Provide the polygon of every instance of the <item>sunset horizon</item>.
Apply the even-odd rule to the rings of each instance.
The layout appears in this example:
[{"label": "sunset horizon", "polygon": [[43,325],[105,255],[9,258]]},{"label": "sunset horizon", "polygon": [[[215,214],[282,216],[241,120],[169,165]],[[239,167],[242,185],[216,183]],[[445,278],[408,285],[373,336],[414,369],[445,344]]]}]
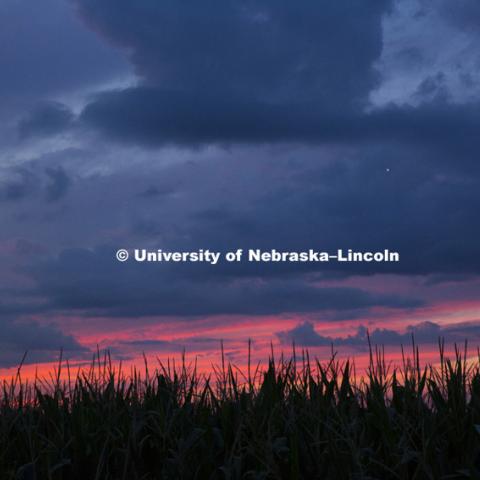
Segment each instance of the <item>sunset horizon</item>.
[{"label": "sunset horizon", "polygon": [[28,7],[21,1],[7,0],[0,9],[4,18],[2,56],[5,62],[0,87],[2,105],[0,195],[3,225],[0,234],[0,319],[0,377],[13,375],[25,352],[24,372],[54,368],[60,351],[71,363],[84,364],[100,349],[109,351],[114,361],[141,363],[143,354],[164,359],[185,351],[207,365],[215,362],[221,340],[231,361],[240,362],[249,338],[259,359],[267,360],[270,343],[280,350],[293,343],[321,357],[332,343],[342,356],[364,358],[366,329],[373,341],[393,351],[413,335],[424,352],[433,352],[440,337],[450,346],[467,341],[473,350],[480,344],[479,180],[477,159],[480,91],[476,63],[477,32],[471,22],[478,10],[467,0],[453,13],[445,1],[428,7],[421,0],[309,5],[295,8],[285,2],[212,3],[214,13],[161,1],[159,5],[104,2],[103,7],[90,0],[49,0],[44,5]]},{"label": "sunset horizon", "polygon": [[454,479],[480,478],[480,5],[479,0],[203,0],[1,0],[0,5],[0,474],[1,480],[367,480]]}]

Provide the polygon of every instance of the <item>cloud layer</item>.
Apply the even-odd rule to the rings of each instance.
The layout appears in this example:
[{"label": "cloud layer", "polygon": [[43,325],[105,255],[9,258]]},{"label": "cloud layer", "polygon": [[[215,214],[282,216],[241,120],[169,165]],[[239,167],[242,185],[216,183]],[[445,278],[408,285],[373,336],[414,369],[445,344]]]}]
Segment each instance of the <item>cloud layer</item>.
[{"label": "cloud layer", "polygon": [[[427,343],[441,334],[455,342],[468,333],[435,323],[412,323],[407,332],[396,327],[411,316],[422,322],[431,311],[471,320],[478,301],[480,180],[478,158],[480,114],[479,32],[475,25],[478,9],[473,0],[460,1],[454,10],[445,0],[427,3],[420,0],[306,1],[296,5],[286,0],[238,1],[234,0],[131,2],[124,0],[48,0],[39,8],[8,0],[0,8],[6,22],[0,34],[2,63],[0,129],[0,210],[3,218],[0,234],[0,325],[4,329],[2,365],[10,365],[16,352],[27,347],[39,357],[48,360],[61,345],[82,357],[85,346],[71,332],[79,320],[97,324],[87,337],[91,343],[102,326],[133,326],[173,323],[228,325],[235,318],[299,318],[294,330],[269,329],[278,342],[320,346],[334,342],[354,346],[365,342],[365,321],[380,319],[387,324],[371,327],[371,338],[378,343],[399,344],[412,333]],[[113,256],[118,247],[181,250],[254,248],[293,251],[312,249],[396,250],[402,255],[399,264],[290,264],[152,265],[118,264]],[[334,329],[349,321],[347,335],[319,335],[313,325],[320,317]],[[171,340],[150,338],[154,345],[170,347]],[[133,340],[128,348],[141,347],[142,340]]]},{"label": "cloud layer", "polygon": [[293,343],[299,346],[309,347],[330,346],[348,346],[366,349],[369,341],[372,345],[398,346],[411,344],[413,340],[417,344],[436,344],[440,341],[451,343],[463,344],[468,339],[474,342],[478,342],[480,338],[480,327],[479,323],[468,325],[450,325],[443,327],[436,323],[427,321],[414,325],[409,325],[403,334],[395,330],[386,328],[376,328],[370,331],[363,325],[359,326],[355,334],[344,337],[338,337],[324,336],[317,333],[312,322],[306,321],[289,330],[277,332],[277,337],[284,346]]}]

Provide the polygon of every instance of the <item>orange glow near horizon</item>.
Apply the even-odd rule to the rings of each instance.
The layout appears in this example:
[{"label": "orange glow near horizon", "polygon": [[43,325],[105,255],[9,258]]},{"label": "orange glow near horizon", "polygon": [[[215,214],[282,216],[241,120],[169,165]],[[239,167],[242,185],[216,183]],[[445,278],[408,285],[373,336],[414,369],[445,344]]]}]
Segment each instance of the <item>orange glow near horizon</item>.
[{"label": "orange glow near horizon", "polygon": [[[169,358],[180,359],[184,347],[188,361],[196,361],[199,370],[205,373],[211,371],[212,365],[220,363],[220,345],[223,340],[226,359],[239,366],[246,365],[248,340],[252,339],[252,362],[266,364],[272,344],[276,353],[284,352],[287,356],[291,354],[291,347],[280,342],[277,333],[290,330],[306,321],[313,323],[316,334],[331,338],[343,338],[355,334],[360,324],[365,326],[371,331],[384,328],[404,333],[406,326],[428,321],[444,326],[478,323],[480,316],[480,303],[471,301],[465,302],[444,301],[435,305],[401,312],[378,308],[371,311],[372,317],[336,321],[319,319],[317,315],[306,314],[254,317],[236,316],[219,316],[185,320],[175,319],[163,320],[153,319],[125,320],[72,318],[60,318],[57,322],[65,333],[73,335],[78,342],[89,350],[81,355],[66,351],[64,358],[69,358],[73,371],[80,366],[88,366],[97,349],[111,351],[113,363],[118,363],[121,359],[125,367],[135,365],[142,369],[144,362],[143,353],[153,367],[158,364],[158,360],[165,361]],[[36,376],[48,377],[57,365],[57,361],[29,365],[28,360],[21,370],[22,378],[31,379]],[[344,346],[337,348],[339,360],[354,357],[360,370],[369,362],[365,344],[364,348]],[[439,354],[436,343],[421,344],[421,357],[427,363],[435,362]],[[328,359],[331,348],[310,346],[308,350],[312,358],[318,357],[320,361]],[[401,357],[399,346],[386,346],[386,361],[397,364]],[[0,368],[0,378],[7,379],[15,375],[18,367]],[[303,346],[297,345],[297,353],[301,352]],[[22,355],[19,351],[19,363]]]}]

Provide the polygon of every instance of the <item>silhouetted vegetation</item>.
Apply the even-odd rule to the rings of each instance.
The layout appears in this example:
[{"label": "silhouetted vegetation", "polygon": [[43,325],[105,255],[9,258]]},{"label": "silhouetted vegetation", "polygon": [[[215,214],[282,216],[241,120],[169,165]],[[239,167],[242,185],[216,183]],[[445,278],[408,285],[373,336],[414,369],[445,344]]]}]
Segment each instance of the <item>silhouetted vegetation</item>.
[{"label": "silhouetted vegetation", "polygon": [[326,363],[311,359],[306,352],[288,359],[271,357],[266,369],[247,367],[242,371],[224,362],[208,376],[198,374],[194,365],[167,363],[150,372],[147,363],[141,372],[134,370],[127,375],[121,368],[112,366],[108,355],[96,357],[91,367],[72,376],[66,363],[62,364],[49,379],[23,382],[20,375],[4,384],[0,402],[0,479],[79,479],[83,480],[116,479],[431,479],[480,478],[480,360],[468,360],[466,350],[457,350],[452,360],[447,359],[441,344],[439,365],[422,367],[416,347],[398,368],[388,369],[381,350],[373,349],[369,369],[361,378],[350,361],[339,362],[334,355]]}]

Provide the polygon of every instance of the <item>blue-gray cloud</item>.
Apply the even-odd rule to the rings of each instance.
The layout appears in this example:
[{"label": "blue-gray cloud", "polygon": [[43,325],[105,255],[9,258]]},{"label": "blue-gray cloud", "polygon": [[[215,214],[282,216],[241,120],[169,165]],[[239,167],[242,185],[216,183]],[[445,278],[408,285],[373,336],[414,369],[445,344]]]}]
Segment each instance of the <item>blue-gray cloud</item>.
[{"label": "blue-gray cloud", "polygon": [[334,136],[345,115],[360,112],[367,103],[369,93],[379,81],[375,66],[382,49],[382,17],[389,9],[391,1],[377,0],[347,2],[309,1],[293,5],[287,0],[252,2],[210,0],[207,4],[183,3],[165,0],[152,4],[107,1],[101,4],[87,0],[76,0],[78,8],[86,22],[111,42],[126,51],[140,78],[139,86],[124,90],[104,92],[88,105],[80,117],[83,122],[116,139],[143,144],[230,142],[243,141],[298,140]]},{"label": "blue-gray cloud", "polygon": [[55,202],[62,199],[67,193],[73,181],[61,165],[51,166],[47,166],[31,164],[20,167],[15,167],[4,170],[5,178],[0,185],[0,200],[14,203],[41,196],[48,202]]},{"label": "blue-gray cloud", "polygon": [[64,334],[55,324],[40,324],[31,320],[19,322],[13,320],[9,317],[2,316],[0,320],[1,333],[0,338],[0,366],[5,367],[11,367],[18,366],[24,354],[27,353],[25,363],[33,363],[54,361],[59,357],[60,351],[64,350],[66,358],[73,355],[77,358],[82,356],[89,355],[89,350],[78,342],[73,336]]},{"label": "blue-gray cloud", "polygon": [[52,95],[66,92],[111,79],[115,75],[128,73],[128,66],[119,53],[107,47],[95,36],[82,27],[68,1],[60,0],[46,0],[39,4],[29,2],[25,0],[6,0],[1,2],[0,11],[2,26],[0,33],[0,59],[2,75],[0,77],[0,96],[3,106],[12,102],[22,103],[31,100],[45,99]]},{"label": "blue-gray cloud", "polygon": [[411,344],[413,339],[416,343],[436,343],[442,339],[449,343],[464,343],[467,339],[477,343],[480,339],[480,324],[466,324],[441,326],[436,323],[428,321],[408,326],[403,333],[387,328],[376,328],[369,332],[364,325],[359,326],[355,334],[344,337],[337,337],[325,336],[317,333],[313,323],[308,321],[299,324],[290,330],[277,332],[277,336],[281,343],[286,345],[294,343],[300,346],[308,347],[325,346],[349,346],[361,348],[367,348],[369,340],[372,345],[406,345]]},{"label": "blue-gray cloud", "polygon": [[177,266],[129,263],[120,265],[114,258],[114,249],[101,248],[95,251],[80,249],[65,250],[58,258],[50,258],[38,263],[31,272],[38,285],[36,294],[50,300],[51,310],[78,310],[90,315],[104,315],[116,317],[173,316],[196,316],[230,314],[263,315],[293,312],[311,312],[337,310],[347,311],[360,308],[381,307],[396,309],[408,309],[423,305],[419,299],[398,295],[370,293],[361,289],[342,287],[318,287],[301,278],[292,278],[288,280],[274,279],[267,282],[260,280],[220,279],[206,275],[201,282],[189,275],[194,267],[173,272]]},{"label": "blue-gray cloud", "polygon": [[146,84],[160,86],[168,91],[174,89],[213,98],[218,92],[221,98],[227,93],[246,98],[265,98],[289,103],[292,98],[308,102],[315,100],[334,108],[350,106],[355,102],[363,102],[377,79],[373,63],[380,54],[382,46],[381,18],[391,5],[389,0],[352,1],[348,2],[307,1],[294,5],[287,0],[237,1],[210,0],[201,4],[191,1],[180,4],[172,0],[163,0],[153,3],[138,3],[108,0],[100,4],[91,0],[75,0],[78,8],[86,22],[107,39],[127,51],[129,58]]},{"label": "blue-gray cloud", "polygon": [[[80,16],[92,32],[73,30],[71,12],[55,0],[24,15],[21,3],[8,0],[2,8],[9,19],[21,18],[22,41],[5,53],[13,66],[0,80],[0,94],[26,103],[12,117],[12,130],[20,134],[18,160],[32,154],[32,161],[2,173],[0,189],[6,264],[19,263],[8,273],[13,277],[21,273],[43,302],[33,302],[19,294],[6,309],[19,315],[35,312],[61,311],[118,317],[160,315],[270,314],[331,311],[330,316],[345,318],[370,312],[372,307],[413,308],[422,304],[420,299],[376,294],[363,289],[320,287],[314,282],[355,275],[398,274],[470,279],[480,272],[478,250],[480,197],[478,152],[480,119],[478,99],[456,104],[449,95],[447,78],[440,69],[428,73],[416,90],[416,106],[388,105],[372,108],[368,99],[381,80],[377,68],[383,49],[382,22],[392,2],[379,0],[345,2],[309,1],[296,5],[286,0],[182,2],[171,0],[145,2],[74,0]],[[164,269],[112,265],[113,249],[94,249],[101,244],[157,247],[187,250],[205,247],[223,250],[237,247],[290,250],[352,248],[362,250],[399,250],[402,262],[394,265],[298,265],[221,265],[217,269],[183,266]],[[126,71],[116,70],[117,47],[139,75],[134,86],[92,92],[92,84]],[[8,243],[20,238],[38,241],[46,258],[8,257]],[[405,75],[428,60],[408,44],[400,62]],[[85,108],[49,101],[44,98],[72,99],[65,92],[88,90]],[[228,145],[221,160],[216,149],[158,150],[167,145],[195,147],[213,144]],[[474,6],[463,0],[455,24],[461,26],[465,16]],[[12,45],[14,21],[7,21],[3,45]],[[63,42],[57,45],[52,39],[53,25],[61,25]],[[106,50],[95,56],[100,38]],[[47,142],[55,152],[41,154]]]},{"label": "blue-gray cloud", "polygon": [[61,166],[55,167],[57,168],[51,167],[46,169],[45,173],[49,179],[49,181],[46,187],[46,197],[48,201],[57,201],[66,195],[67,191],[71,184],[71,180],[65,171]]},{"label": "blue-gray cloud", "polygon": [[35,136],[47,136],[57,134],[66,130],[72,125],[74,117],[73,113],[64,105],[58,102],[43,102],[36,106],[23,118],[19,122],[18,127],[21,138],[25,138]]}]

